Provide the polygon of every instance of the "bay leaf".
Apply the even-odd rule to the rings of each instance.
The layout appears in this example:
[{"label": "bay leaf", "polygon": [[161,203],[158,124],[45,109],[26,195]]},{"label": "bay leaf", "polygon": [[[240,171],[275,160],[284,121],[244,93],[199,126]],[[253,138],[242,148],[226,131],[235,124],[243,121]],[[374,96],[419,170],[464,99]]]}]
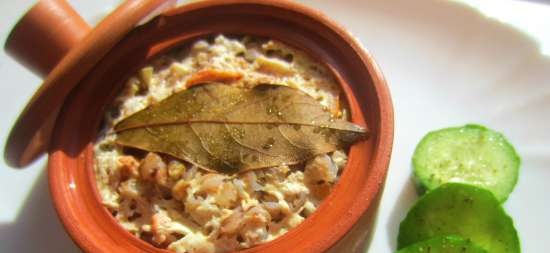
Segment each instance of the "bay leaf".
[{"label": "bay leaf", "polygon": [[126,118],[115,125],[114,129],[117,134],[116,142],[121,145],[128,146],[148,151],[167,154],[194,164],[208,171],[224,173],[234,173],[263,168],[300,163],[316,155],[331,152],[337,149],[346,147],[358,140],[367,136],[366,129],[350,122],[334,118],[312,97],[296,89],[278,85],[261,84],[251,89],[242,89],[218,83],[210,83],[192,87],[187,90],[177,93]]}]

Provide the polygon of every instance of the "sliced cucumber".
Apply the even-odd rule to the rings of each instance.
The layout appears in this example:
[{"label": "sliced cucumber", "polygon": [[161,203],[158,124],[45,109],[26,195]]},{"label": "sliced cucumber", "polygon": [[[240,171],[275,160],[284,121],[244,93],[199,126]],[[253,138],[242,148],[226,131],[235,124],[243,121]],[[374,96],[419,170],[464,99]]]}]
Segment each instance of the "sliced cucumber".
[{"label": "sliced cucumber", "polygon": [[398,239],[398,249],[403,248],[418,242],[439,236],[456,235],[472,241],[490,253],[520,253],[519,239],[512,220],[505,212],[498,201],[491,192],[476,186],[458,183],[448,183],[423,195],[409,212],[400,225]]},{"label": "sliced cucumber", "polygon": [[448,128],[428,133],[417,146],[413,156],[414,175],[422,191],[436,189],[439,185],[449,182],[458,182],[472,184],[490,190],[502,202],[506,200],[516,184],[520,165],[520,158],[513,147],[502,134],[479,125],[466,125],[461,127]]},{"label": "sliced cucumber", "polygon": [[486,250],[478,246],[470,240],[468,240],[458,236],[440,236],[416,243],[411,245],[396,252],[397,253],[487,253]]}]

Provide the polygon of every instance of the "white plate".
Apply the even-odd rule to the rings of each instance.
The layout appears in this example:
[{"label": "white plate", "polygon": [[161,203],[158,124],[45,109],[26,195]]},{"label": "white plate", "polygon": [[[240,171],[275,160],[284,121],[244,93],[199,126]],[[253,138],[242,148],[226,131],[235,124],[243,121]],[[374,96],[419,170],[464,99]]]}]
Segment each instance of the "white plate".
[{"label": "white plate", "polygon": [[430,130],[469,123],[479,123],[503,132],[515,146],[523,160],[518,184],[505,205],[506,209],[513,218],[519,233],[523,252],[547,252],[550,226],[550,165],[550,59],[541,55],[535,42],[518,31],[484,17],[472,9],[456,3],[436,1],[351,1],[347,4],[337,1],[309,1],[350,29],[373,55],[384,73],[392,94],[396,118],[395,140],[391,164],[379,213],[379,218],[369,252],[394,252],[399,223],[416,198],[414,187],[410,180],[411,168],[411,156],[418,141]]},{"label": "white plate", "polygon": [[[514,220],[521,238],[523,252],[544,252],[550,224],[550,204],[547,195],[550,191],[550,60],[540,54],[535,43],[520,32],[484,17],[473,10],[455,3],[436,1],[351,1],[307,0],[306,2],[320,9],[347,27],[362,41],[378,62],[388,81],[392,93],[396,116],[396,130],[393,154],[375,233],[369,252],[381,253],[394,251],[399,222],[417,197],[410,179],[410,158],[416,144],[425,133],[433,129],[470,123],[480,123],[503,132],[515,146],[523,159],[519,183],[505,205]],[[0,252],[79,252],[63,231],[53,210],[47,189],[46,177],[42,169],[46,161],[42,160],[23,171],[10,170],[2,161],[0,170]],[[4,83],[0,87],[0,111],[5,120],[0,123],[2,145],[16,116],[39,83],[39,80],[7,58],[3,52],[0,61],[0,74]],[[18,16],[33,1],[1,2],[0,15],[3,19],[0,23],[3,38]],[[117,0],[72,1],[88,21],[94,21]]]}]

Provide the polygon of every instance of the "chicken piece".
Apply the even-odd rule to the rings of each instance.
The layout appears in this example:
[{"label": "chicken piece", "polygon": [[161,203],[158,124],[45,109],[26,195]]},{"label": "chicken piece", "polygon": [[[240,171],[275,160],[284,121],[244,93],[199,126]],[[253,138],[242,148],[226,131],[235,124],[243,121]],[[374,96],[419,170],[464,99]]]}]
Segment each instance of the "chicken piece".
[{"label": "chicken piece", "polygon": [[347,162],[347,156],[345,152],[341,150],[337,150],[332,153],[331,158],[337,167],[340,172],[345,166]]},{"label": "chicken piece", "polygon": [[241,209],[240,208],[235,210],[234,209],[233,213],[223,220],[221,224],[220,231],[221,234],[230,235],[228,236],[234,235],[239,232],[243,224],[243,213]]},{"label": "chicken piece", "polygon": [[151,219],[151,231],[153,234],[152,240],[159,245],[164,243],[168,237],[170,232],[168,228],[169,228],[171,220],[170,219],[165,213],[160,212],[155,214],[154,214]]},{"label": "chicken piece", "polygon": [[185,180],[181,179],[183,180],[179,180],[172,188],[172,196],[176,199],[182,201],[180,200],[185,200],[187,195],[187,190],[189,186],[189,183]]},{"label": "chicken piece", "polygon": [[146,181],[154,181],[160,185],[166,185],[167,181],[167,177],[168,175],[166,165],[160,156],[150,151],[142,161],[139,168],[141,178]]},{"label": "chicken piece", "polygon": [[243,180],[246,184],[246,190],[250,193],[252,193],[256,191],[260,191],[263,187],[258,183],[258,179],[254,171],[248,171],[250,172],[246,172],[243,177]]},{"label": "chicken piece", "polygon": [[220,189],[218,194],[216,196],[216,203],[222,207],[225,208],[229,208],[233,207],[236,203],[238,196],[237,190],[233,184],[229,182],[224,182],[226,183],[223,183]]},{"label": "chicken piece", "polygon": [[225,177],[222,175],[214,173],[209,173],[201,177],[200,186],[200,192],[217,193],[218,191],[221,187]]},{"label": "chicken piece", "polygon": [[274,58],[270,58],[262,56],[256,58],[257,67],[259,71],[266,73],[268,73],[274,75],[285,76],[292,75],[293,71],[290,64],[284,61]]},{"label": "chicken piece", "polygon": [[306,183],[317,183],[321,181],[326,182],[334,182],[337,176],[338,168],[332,159],[327,155],[326,154],[317,156],[313,159],[308,161],[305,167],[304,176]]},{"label": "chicken piece", "polygon": [[154,178],[156,183],[163,186],[166,186],[168,181],[168,172],[166,167],[159,167],[155,174],[155,178]]},{"label": "chicken piece", "polygon": [[281,206],[276,202],[263,202],[262,204],[266,211],[267,210],[268,211],[272,219],[272,220],[277,221],[281,219],[282,219],[284,214],[282,213]]},{"label": "chicken piece", "polygon": [[121,196],[128,198],[135,199],[140,198],[140,195],[143,194],[143,190],[137,182],[137,179],[130,179],[123,182],[119,185],[118,190]]},{"label": "chicken piece", "polygon": [[235,252],[239,250],[240,248],[239,242],[237,241],[236,237],[227,237],[223,236],[214,241],[215,247],[217,251],[215,252]]},{"label": "chicken piece", "polygon": [[257,226],[267,226],[267,225],[271,220],[271,216],[269,212],[261,206],[258,205],[253,207],[246,211],[246,212],[244,216],[244,221],[249,224],[251,224]]},{"label": "chicken piece", "polygon": [[136,178],[140,175],[138,169],[140,164],[139,163],[133,156],[120,156],[118,160],[118,164],[121,178],[121,182],[131,178]]},{"label": "chicken piece", "polygon": [[307,162],[304,173],[304,179],[305,183],[314,197],[320,200],[324,199],[330,192],[332,187],[331,183],[332,183],[337,179],[338,168],[329,156],[325,154],[325,155],[316,156],[315,158]]},{"label": "chicken piece", "polygon": [[263,226],[264,227],[261,227],[246,229],[241,233],[241,237],[243,238],[245,243],[244,242],[245,247],[251,247],[262,243],[267,239],[268,233],[267,227]]},{"label": "chicken piece", "polygon": [[190,70],[188,67],[178,62],[173,62],[170,66],[169,71],[170,69],[170,75],[171,77],[175,77],[177,78],[182,77],[188,74],[189,74]]},{"label": "chicken piece", "polygon": [[167,249],[175,252],[196,253],[213,253],[218,252],[215,247],[214,243],[210,242],[204,235],[200,234],[190,234],[185,236],[182,240],[179,240],[169,245]]},{"label": "chicken piece", "polygon": [[196,223],[202,226],[211,221],[213,217],[220,216],[222,211],[218,206],[213,203],[208,199],[206,199],[201,196],[195,196],[195,194],[189,194],[186,198],[183,204],[186,212],[191,216]]},{"label": "chicken piece", "polygon": [[154,70],[153,67],[150,66],[142,68],[139,72],[139,76],[141,81],[146,87],[150,86],[153,81]]},{"label": "chicken piece", "polygon": [[251,208],[247,210],[243,217],[244,225],[241,229],[240,234],[244,241],[245,245],[250,246],[256,245],[263,242],[268,236],[267,229],[268,225],[271,221],[271,217],[268,211],[258,205]]}]

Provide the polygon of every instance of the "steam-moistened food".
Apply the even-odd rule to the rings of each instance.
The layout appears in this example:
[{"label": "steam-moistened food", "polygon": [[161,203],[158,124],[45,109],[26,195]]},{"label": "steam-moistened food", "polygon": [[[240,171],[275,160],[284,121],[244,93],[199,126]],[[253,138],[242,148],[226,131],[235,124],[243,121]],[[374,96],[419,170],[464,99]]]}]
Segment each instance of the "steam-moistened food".
[{"label": "steam-moistened food", "polygon": [[176,50],[160,57],[131,77],[106,114],[103,127],[95,146],[95,173],[98,189],[104,204],[124,229],[157,247],[180,252],[228,252],[251,247],[274,239],[296,226],[315,211],[319,204],[330,192],[342,172],[347,160],[346,148],[366,135],[363,128],[348,122],[348,113],[339,84],[327,69],[299,51],[275,41],[246,37],[230,39],[221,35],[211,40],[200,40],[188,47]]}]

